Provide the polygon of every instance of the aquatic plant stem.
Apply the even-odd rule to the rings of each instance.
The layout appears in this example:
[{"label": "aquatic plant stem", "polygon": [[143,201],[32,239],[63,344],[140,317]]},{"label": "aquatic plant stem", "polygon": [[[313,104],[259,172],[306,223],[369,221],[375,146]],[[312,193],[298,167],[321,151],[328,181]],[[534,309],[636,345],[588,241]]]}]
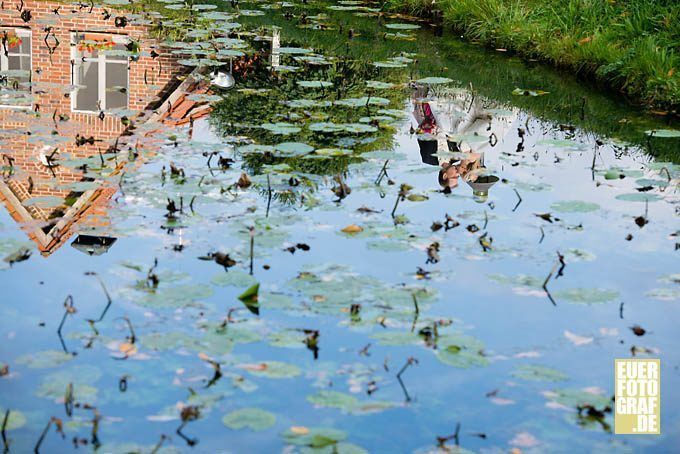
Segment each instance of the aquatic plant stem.
[{"label": "aquatic plant stem", "polygon": [[268,173],[267,175],[268,195],[266,212],[266,216],[268,219],[272,197],[272,192],[270,180],[270,176]]},{"label": "aquatic plant stem", "polygon": [[547,287],[547,285],[549,281],[552,277],[555,271],[557,270],[558,264],[554,264],[551,270],[543,283],[542,288],[546,293],[549,299],[554,306],[558,306],[557,305],[549,291]]},{"label": "aquatic plant stem", "polygon": [[9,451],[9,442],[6,436],[6,430],[8,423],[10,413],[10,409],[8,408],[5,413],[2,425],[1,433],[3,444],[3,453],[8,453]]},{"label": "aquatic plant stem", "polygon": [[255,234],[254,231],[254,227],[250,226],[252,227],[249,227],[250,241],[250,269],[249,271],[250,275],[253,275],[253,271],[254,249],[254,238]]},{"label": "aquatic plant stem", "polygon": [[393,218],[395,217],[395,213],[402,196],[403,195],[399,194],[396,199],[395,203],[391,212],[391,217]]},{"label": "aquatic plant stem", "polygon": [[400,376],[406,371],[406,369],[415,363],[416,364],[418,363],[417,359],[413,357],[409,357],[403,367],[399,371],[396,375],[398,381],[404,393],[406,402],[410,402],[411,398]]},{"label": "aquatic plant stem", "polygon": [[518,201],[514,208],[513,207],[512,212],[515,212],[516,210],[522,202],[523,200],[518,191],[514,188],[513,189],[518,198]]},{"label": "aquatic plant stem", "polygon": [[380,185],[381,182],[383,177],[387,175],[386,169],[389,162],[389,158],[388,160],[386,160],[381,169],[375,182],[376,185]]},{"label": "aquatic plant stem", "polygon": [[75,313],[75,309],[73,305],[73,299],[71,295],[68,295],[65,300],[63,305],[65,309],[62,319],[58,327],[57,332],[59,338],[63,349],[67,353],[69,353],[64,341],[62,334],[62,329],[69,314]]}]

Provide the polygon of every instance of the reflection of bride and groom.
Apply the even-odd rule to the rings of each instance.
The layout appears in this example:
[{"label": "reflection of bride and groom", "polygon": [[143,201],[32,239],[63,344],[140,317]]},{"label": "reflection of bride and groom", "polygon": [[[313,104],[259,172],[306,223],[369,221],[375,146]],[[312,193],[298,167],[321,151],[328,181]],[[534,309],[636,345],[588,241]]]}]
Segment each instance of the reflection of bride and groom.
[{"label": "reflection of bride and groom", "polygon": [[465,96],[447,95],[430,98],[428,86],[417,86],[414,91],[412,100],[414,105],[413,116],[416,120],[418,140],[422,162],[426,164],[440,167],[438,181],[446,193],[458,187],[460,177],[472,188],[476,201],[483,202],[487,199],[489,188],[498,181],[498,177],[490,174],[484,164],[485,149],[494,146],[509,130],[515,115],[494,115],[484,110],[477,100],[467,101]]}]

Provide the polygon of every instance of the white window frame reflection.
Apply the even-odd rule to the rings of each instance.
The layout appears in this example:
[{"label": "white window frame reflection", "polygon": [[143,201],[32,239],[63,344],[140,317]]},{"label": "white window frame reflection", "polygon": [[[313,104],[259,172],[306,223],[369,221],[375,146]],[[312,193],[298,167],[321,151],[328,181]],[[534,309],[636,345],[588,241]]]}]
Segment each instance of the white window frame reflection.
[{"label": "white window frame reflection", "polygon": [[78,92],[80,88],[85,86],[80,86],[79,74],[83,59],[81,52],[78,48],[78,44],[85,35],[99,35],[103,37],[109,37],[116,44],[121,44],[125,45],[129,43],[129,38],[125,35],[91,32],[75,32],[71,34],[71,49],[72,69],[71,73],[72,85],[75,87],[71,94],[71,108],[72,112],[85,113],[98,113],[107,109],[106,100],[106,65],[124,65],[125,71],[126,88],[125,97],[125,105],[118,108],[128,109],[129,105],[129,94],[130,90],[129,71],[129,57],[124,59],[117,59],[107,58],[106,52],[97,51],[97,57],[88,57],[84,58],[85,62],[97,63],[98,67],[97,94],[97,105],[92,110],[86,109],[77,109]]},{"label": "white window frame reflection", "polygon": [[[29,77],[29,85],[32,78],[32,33],[30,29],[10,27],[0,27],[0,35],[7,31],[8,32],[12,32],[17,36],[23,40],[27,40],[29,47],[29,53],[23,53],[13,52],[12,49],[7,49],[9,55],[16,57],[28,57],[29,61],[29,68],[27,69]],[[4,46],[0,45],[0,71],[9,71],[9,58],[5,54]],[[3,104],[2,98],[0,98],[0,107],[5,108],[28,109],[31,107],[30,103],[26,104]],[[20,91],[24,91],[28,94],[31,94],[30,84],[28,87],[19,89]]]}]

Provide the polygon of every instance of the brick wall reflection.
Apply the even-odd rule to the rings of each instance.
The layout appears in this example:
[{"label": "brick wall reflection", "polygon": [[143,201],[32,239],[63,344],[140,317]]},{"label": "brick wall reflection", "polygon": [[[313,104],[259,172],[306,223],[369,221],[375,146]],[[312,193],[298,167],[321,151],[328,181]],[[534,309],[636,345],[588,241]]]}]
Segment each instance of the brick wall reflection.
[{"label": "brick wall reflection", "polygon": [[[125,12],[89,6],[47,1],[5,0],[0,11],[0,29],[5,31],[19,28],[31,31],[31,52],[32,60],[29,102],[24,108],[0,106],[0,153],[2,158],[3,172],[0,188],[0,198],[12,217],[22,225],[27,234],[36,244],[43,255],[47,256],[63,244],[76,232],[75,225],[79,223],[92,228],[105,228],[107,224],[106,209],[118,188],[104,184],[92,190],[78,191],[68,185],[87,180],[86,168],[58,164],[60,160],[68,160],[103,155],[113,147],[124,152],[137,146],[139,138],[127,126],[120,113],[115,115],[105,112],[72,112],[72,32],[84,32],[108,35],[122,35],[139,44],[138,58],[128,60],[128,110],[124,113],[137,124],[143,122],[177,87],[186,70],[175,63],[177,58],[150,36],[148,26],[129,24],[116,27],[116,18],[125,17]],[[57,197],[65,200],[61,206],[32,204],[28,201],[37,197]],[[46,156],[52,156],[55,162],[48,160],[46,165]]]}]

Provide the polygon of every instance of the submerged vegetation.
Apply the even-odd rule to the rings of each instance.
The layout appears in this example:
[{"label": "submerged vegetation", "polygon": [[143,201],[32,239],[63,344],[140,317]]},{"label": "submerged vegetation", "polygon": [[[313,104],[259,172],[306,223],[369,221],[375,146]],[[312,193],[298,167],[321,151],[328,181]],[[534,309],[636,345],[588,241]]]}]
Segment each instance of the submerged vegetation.
[{"label": "submerged vegetation", "polygon": [[580,76],[594,79],[626,94],[641,103],[676,112],[680,104],[680,6],[676,0],[626,0],[616,1],[584,0],[443,0],[435,2],[431,0],[387,0],[387,7],[442,21],[469,39],[500,50],[518,54],[529,59],[537,59],[570,69]]}]

